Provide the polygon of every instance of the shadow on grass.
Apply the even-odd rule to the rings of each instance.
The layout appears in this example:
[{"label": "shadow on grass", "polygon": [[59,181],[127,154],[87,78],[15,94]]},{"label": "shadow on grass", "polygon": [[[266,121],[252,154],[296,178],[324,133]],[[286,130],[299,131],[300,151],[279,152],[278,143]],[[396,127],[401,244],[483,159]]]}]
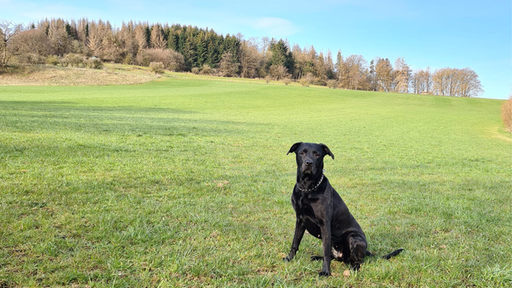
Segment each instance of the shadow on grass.
[{"label": "shadow on grass", "polygon": [[[1,106],[0,115],[3,119],[3,125],[5,129],[20,132],[30,132],[47,133],[67,131],[78,133],[91,133],[128,135],[133,134],[137,136],[148,135],[181,136],[198,135],[202,136],[237,133],[242,132],[244,126],[260,125],[252,123],[226,120],[210,119],[198,112],[170,108],[148,107],[112,106],[105,107],[95,106],[77,106],[72,102],[13,101],[0,101]],[[190,117],[195,114],[199,117]]]}]

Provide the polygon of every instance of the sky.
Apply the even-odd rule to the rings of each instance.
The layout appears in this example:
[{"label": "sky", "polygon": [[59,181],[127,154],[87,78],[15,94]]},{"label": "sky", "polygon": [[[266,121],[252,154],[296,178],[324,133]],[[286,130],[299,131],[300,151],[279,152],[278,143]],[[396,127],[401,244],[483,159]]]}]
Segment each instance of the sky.
[{"label": "sky", "polygon": [[218,33],[234,35],[241,33],[245,39],[265,37],[279,39],[286,39],[291,46],[296,44],[303,48],[313,45],[316,51],[326,53],[330,50],[334,58],[339,50],[345,57],[354,54],[363,56],[368,62],[376,57],[389,58],[392,63],[401,56],[413,70],[430,67],[431,71],[440,68],[471,68],[478,74],[484,90],[480,97],[496,99],[507,99],[512,93],[512,0],[477,1],[471,0],[432,0],[428,1],[400,0],[305,0],[282,1],[272,0],[247,1],[233,0],[93,0],[83,1],[0,0],[0,18],[14,23],[27,25],[48,18],[107,20],[114,26],[120,27],[123,22],[134,21],[188,25],[212,29]]}]

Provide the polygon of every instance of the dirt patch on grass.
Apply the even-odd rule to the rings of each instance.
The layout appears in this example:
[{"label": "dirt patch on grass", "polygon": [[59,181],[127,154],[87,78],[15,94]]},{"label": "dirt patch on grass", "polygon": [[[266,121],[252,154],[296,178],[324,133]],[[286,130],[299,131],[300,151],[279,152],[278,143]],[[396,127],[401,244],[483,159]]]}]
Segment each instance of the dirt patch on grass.
[{"label": "dirt patch on grass", "polygon": [[55,66],[45,65],[21,66],[4,73],[0,73],[0,86],[20,86],[24,85],[33,86],[78,86],[101,85],[123,85],[140,84],[152,81],[159,77],[144,67],[113,64],[108,64],[102,69],[93,69]]}]

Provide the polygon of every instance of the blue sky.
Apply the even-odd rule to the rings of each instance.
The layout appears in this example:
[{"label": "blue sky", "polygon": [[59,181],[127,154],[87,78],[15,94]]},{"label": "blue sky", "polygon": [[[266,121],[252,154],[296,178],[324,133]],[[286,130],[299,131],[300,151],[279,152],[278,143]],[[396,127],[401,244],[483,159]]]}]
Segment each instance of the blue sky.
[{"label": "blue sky", "polygon": [[253,37],[286,38],[291,45],[296,44],[302,47],[313,45],[317,51],[326,53],[330,49],[334,57],[339,49],[345,57],[354,54],[363,55],[368,62],[375,57],[388,58],[393,62],[400,56],[414,69],[430,66],[432,70],[445,67],[456,68],[470,67],[478,74],[485,91],[481,96],[486,98],[505,99],[512,93],[512,4],[510,0],[477,1],[469,0],[462,1],[456,0],[407,1],[403,0],[351,0],[237,1],[233,0],[209,1],[198,0],[164,1],[118,0],[58,1],[14,0],[0,0],[0,19],[26,24],[46,18],[63,18],[68,20],[81,18],[109,20],[113,25],[119,25],[124,21],[146,21],[152,23],[174,23],[212,29],[223,34],[243,34],[246,39]]}]

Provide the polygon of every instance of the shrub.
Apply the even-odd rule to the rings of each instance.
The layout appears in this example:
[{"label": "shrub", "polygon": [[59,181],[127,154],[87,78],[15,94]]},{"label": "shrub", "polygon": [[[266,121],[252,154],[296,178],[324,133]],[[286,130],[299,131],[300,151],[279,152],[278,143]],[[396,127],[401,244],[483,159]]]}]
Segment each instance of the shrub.
[{"label": "shrub", "polygon": [[51,55],[46,58],[46,63],[50,65],[54,65],[55,66],[59,64],[59,58],[55,55]]},{"label": "shrub", "polygon": [[42,56],[38,54],[34,53],[25,53],[27,54],[22,54],[17,57],[18,58],[18,62],[28,64],[44,64],[46,61],[46,59]]},{"label": "shrub", "polygon": [[323,79],[320,77],[314,77],[311,83],[315,85],[323,86],[327,86],[327,81]]},{"label": "shrub", "polygon": [[87,66],[85,64],[86,60],[84,56],[79,54],[71,53],[67,54],[63,57],[67,63],[73,67],[83,67]]},{"label": "shrub", "polygon": [[286,85],[287,85],[292,82],[292,79],[289,77],[287,77],[282,80],[285,84]]},{"label": "shrub", "polygon": [[315,78],[312,73],[307,73],[308,74],[304,76],[300,79],[299,83],[304,87],[307,87],[315,81]]},{"label": "shrub", "polygon": [[137,63],[142,66],[149,66],[153,62],[159,62],[163,64],[165,69],[173,71],[182,71],[184,68],[184,57],[179,53],[170,49],[147,49],[141,51],[137,56]]},{"label": "shrub", "polygon": [[328,80],[327,83],[326,82],[328,88],[330,88],[335,89],[337,85],[337,81],[335,80]]},{"label": "shrub", "polygon": [[265,82],[268,84],[271,82],[272,78],[270,75],[267,75],[265,78]]},{"label": "shrub", "polygon": [[152,72],[154,72],[156,74],[163,74],[164,72],[164,64],[161,62],[151,62],[149,65],[150,68]]},{"label": "shrub", "polygon": [[102,69],[103,67],[103,63],[99,58],[95,57],[90,57],[85,63],[88,68],[95,69]]},{"label": "shrub", "polygon": [[512,95],[511,95],[510,99],[506,101],[502,104],[502,118],[504,125],[507,130],[507,131],[512,132]]},{"label": "shrub", "polygon": [[198,73],[199,75],[200,71],[198,67],[193,67],[191,70],[192,73],[197,75]]},{"label": "shrub", "polygon": [[310,81],[309,80],[305,78],[301,78],[299,81],[300,84],[304,87],[309,87],[310,83]]},{"label": "shrub", "polygon": [[214,72],[212,68],[207,64],[203,64],[203,66],[201,70],[200,74],[205,75],[210,75]]},{"label": "shrub", "polygon": [[68,59],[64,58],[59,58],[59,65],[63,66],[61,67],[65,67],[69,66],[69,62]]},{"label": "shrub", "polygon": [[123,63],[126,64],[130,65],[133,64],[133,58],[132,54],[128,53],[124,59]]}]

